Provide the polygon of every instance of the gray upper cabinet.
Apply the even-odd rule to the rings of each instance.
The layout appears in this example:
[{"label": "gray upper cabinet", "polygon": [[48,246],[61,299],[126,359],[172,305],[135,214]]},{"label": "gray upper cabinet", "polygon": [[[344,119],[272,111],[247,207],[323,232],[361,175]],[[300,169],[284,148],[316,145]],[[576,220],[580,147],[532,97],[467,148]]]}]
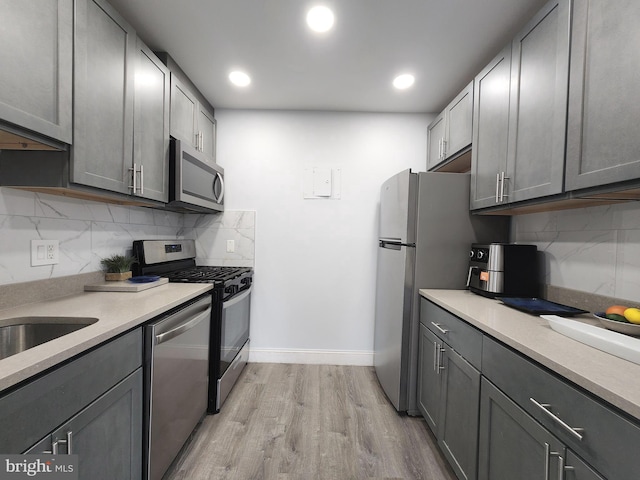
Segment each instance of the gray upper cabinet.
[{"label": "gray upper cabinet", "polygon": [[432,170],[444,161],[454,158],[467,149],[471,145],[472,139],[473,105],[473,82],[470,82],[449,104],[428,127],[428,148],[427,169]]},{"label": "gray upper cabinet", "polygon": [[213,113],[200,103],[198,111],[198,126],[200,150],[215,162],[216,158],[215,156],[216,138],[216,121],[213,116]]},{"label": "gray upper cabinet", "polygon": [[537,198],[563,192],[563,180],[569,51],[570,15],[570,0],[548,2],[503,51],[476,78],[474,121],[474,149],[472,155],[472,185],[471,208],[475,209]]},{"label": "gray upper cabinet", "polygon": [[134,194],[147,198],[164,202],[168,201],[169,148],[170,74],[168,69],[142,41],[138,38],[137,59],[135,78],[134,115],[134,135],[133,139],[134,151],[133,167],[136,177],[136,188]]},{"label": "gray upper cabinet", "polygon": [[208,156],[211,160],[215,162],[216,123],[213,112],[209,107],[198,99],[198,95],[187,82],[181,81],[173,71],[171,77],[171,136],[187,142]]},{"label": "gray upper cabinet", "polygon": [[132,180],[133,131],[134,70],[136,54],[136,31],[104,0],[76,0],[76,7],[74,83],[75,87],[74,122],[74,146],[72,152],[72,163],[71,182],[112,191],[128,194]]},{"label": "gray upper cabinet", "polygon": [[470,200],[472,209],[496,205],[499,195],[499,188],[500,172],[504,170],[506,166],[508,139],[510,83],[511,61],[511,44],[509,44],[475,77],[474,88],[473,133],[472,167]]},{"label": "gray upper cabinet", "polygon": [[636,103],[640,74],[640,58],[638,54],[638,19],[640,15],[640,2],[628,0],[622,1],[603,1],[586,0],[574,3],[570,74],[569,117],[567,134],[566,189],[571,190],[640,178],[640,137],[638,133],[638,116]]},{"label": "gray upper cabinet", "polygon": [[428,127],[427,152],[428,152],[427,163],[427,169],[430,170],[441,163],[445,158],[443,152],[443,144],[446,130],[445,125],[446,123],[445,110],[438,115]]},{"label": "gray upper cabinet", "polygon": [[[0,0],[3,26],[0,30],[0,66],[0,123],[20,127],[36,133],[67,144],[72,143],[72,90],[73,0],[32,0],[26,1]],[[1,148],[11,148],[3,142],[4,136],[0,135]]]},{"label": "gray upper cabinet", "polygon": [[183,140],[196,147],[197,139],[197,128],[198,102],[195,96],[188,87],[179,80],[174,73],[171,76],[171,126],[170,131],[172,136],[178,139]]},{"label": "gray upper cabinet", "polygon": [[505,201],[512,202],[545,196],[562,192],[565,148],[565,134],[567,111],[570,19],[570,0],[561,0],[548,3],[515,38],[512,44],[511,81],[507,170],[503,197]]}]

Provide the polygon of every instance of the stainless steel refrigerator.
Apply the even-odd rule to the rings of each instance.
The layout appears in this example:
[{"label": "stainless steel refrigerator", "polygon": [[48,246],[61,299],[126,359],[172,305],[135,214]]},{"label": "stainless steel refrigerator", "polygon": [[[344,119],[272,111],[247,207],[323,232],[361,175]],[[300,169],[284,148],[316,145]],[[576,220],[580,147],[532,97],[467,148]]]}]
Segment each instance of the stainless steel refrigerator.
[{"label": "stainless steel refrigerator", "polygon": [[374,366],[379,381],[390,401],[399,412],[418,414],[416,402],[419,314],[419,288],[465,289],[470,247],[472,243],[503,242],[508,240],[509,218],[471,215],[469,209],[470,174],[425,172],[416,173],[406,170],[388,179],[381,187],[377,268],[374,345]]}]

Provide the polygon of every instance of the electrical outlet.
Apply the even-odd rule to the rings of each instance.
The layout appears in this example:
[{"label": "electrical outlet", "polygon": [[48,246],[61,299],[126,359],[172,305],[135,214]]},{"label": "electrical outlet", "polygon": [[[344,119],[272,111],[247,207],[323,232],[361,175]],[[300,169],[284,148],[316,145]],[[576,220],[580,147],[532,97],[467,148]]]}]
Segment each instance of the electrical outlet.
[{"label": "electrical outlet", "polygon": [[38,266],[55,264],[59,263],[59,240],[31,240],[31,266]]},{"label": "electrical outlet", "polygon": [[235,244],[234,240],[227,240],[227,242],[226,249],[227,253],[234,253],[235,251]]}]

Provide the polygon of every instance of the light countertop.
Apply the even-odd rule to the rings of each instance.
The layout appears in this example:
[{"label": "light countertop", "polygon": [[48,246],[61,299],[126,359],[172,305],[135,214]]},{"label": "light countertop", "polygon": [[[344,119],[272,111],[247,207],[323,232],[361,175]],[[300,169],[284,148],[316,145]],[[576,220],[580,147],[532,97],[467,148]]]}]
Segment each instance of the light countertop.
[{"label": "light countertop", "polygon": [[[422,289],[419,294],[445,309],[491,336],[539,363],[636,418],[640,420],[640,366],[576,341],[552,330],[547,321],[538,316],[524,313],[506,306],[497,300],[483,297],[465,290],[450,290]],[[597,320],[586,314],[571,318],[598,325]]]},{"label": "light countertop", "polygon": [[4,359],[0,360],[0,391],[12,386],[109,339],[135,327],[211,289],[211,284],[188,284],[170,283],[140,292],[86,292],[3,310],[0,310],[0,320],[17,317],[42,316],[62,316],[99,318],[97,322],[86,327]]}]

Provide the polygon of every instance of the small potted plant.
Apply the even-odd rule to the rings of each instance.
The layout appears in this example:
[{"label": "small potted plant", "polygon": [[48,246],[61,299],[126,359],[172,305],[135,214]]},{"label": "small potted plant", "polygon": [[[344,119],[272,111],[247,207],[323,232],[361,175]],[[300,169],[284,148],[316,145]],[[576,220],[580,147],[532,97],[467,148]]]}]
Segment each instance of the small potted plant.
[{"label": "small potted plant", "polygon": [[110,281],[123,281],[132,277],[131,266],[138,261],[134,257],[121,255],[116,254],[101,260],[101,264],[105,270],[105,280]]}]

